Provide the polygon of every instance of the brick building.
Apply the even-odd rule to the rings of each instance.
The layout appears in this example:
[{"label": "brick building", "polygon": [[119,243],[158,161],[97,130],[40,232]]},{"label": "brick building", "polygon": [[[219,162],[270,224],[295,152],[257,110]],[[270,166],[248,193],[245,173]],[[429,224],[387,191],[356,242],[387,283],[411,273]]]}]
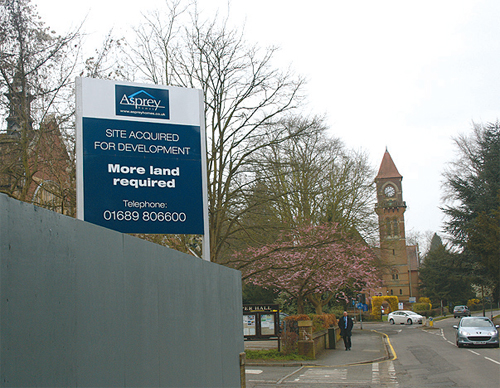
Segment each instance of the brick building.
[{"label": "brick building", "polygon": [[377,194],[377,203],[375,209],[378,216],[380,241],[379,255],[383,266],[382,285],[379,289],[375,290],[375,295],[391,295],[398,296],[400,302],[407,303],[418,298],[418,247],[414,245],[407,246],[406,241],[404,214],[406,210],[406,203],[403,199],[402,176],[397,169],[388,151],[386,150],[377,175],[375,179]]},{"label": "brick building", "polygon": [[36,128],[34,128],[31,113],[31,104],[33,97],[24,91],[19,82],[13,85],[10,92],[5,95],[9,101],[9,115],[6,120],[7,124],[7,130],[0,133],[0,191],[14,198],[69,215],[74,215],[75,211],[74,184],[74,168],[55,117],[48,117]]}]

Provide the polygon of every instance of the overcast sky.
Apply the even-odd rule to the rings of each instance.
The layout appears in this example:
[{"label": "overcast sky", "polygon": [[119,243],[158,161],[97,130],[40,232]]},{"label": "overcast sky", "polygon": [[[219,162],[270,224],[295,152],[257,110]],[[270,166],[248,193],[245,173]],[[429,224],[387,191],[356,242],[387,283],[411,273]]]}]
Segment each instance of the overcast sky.
[{"label": "overcast sky", "polygon": [[[301,1],[291,0],[232,0],[229,21],[238,26],[245,26],[247,41],[263,46],[278,45],[281,49],[276,59],[276,67],[291,65],[294,71],[307,79],[308,106],[304,110],[313,114],[325,114],[333,136],[341,138],[349,148],[368,151],[373,168],[377,170],[387,147],[403,179],[403,195],[408,207],[405,215],[407,232],[438,232],[442,229],[441,196],[442,173],[447,163],[455,158],[452,138],[462,133],[471,133],[472,122],[481,123],[495,122],[500,115],[500,1],[496,0],[404,0],[360,0],[356,1],[320,0]],[[84,29],[98,43],[104,34],[113,27],[116,34],[124,36],[131,32],[129,26],[141,23],[141,15],[162,6],[163,0],[134,1],[126,0],[88,0],[69,4],[67,0],[33,0],[43,20],[61,34],[87,17]],[[217,9],[227,13],[227,0],[199,0],[199,6],[210,13]]]}]

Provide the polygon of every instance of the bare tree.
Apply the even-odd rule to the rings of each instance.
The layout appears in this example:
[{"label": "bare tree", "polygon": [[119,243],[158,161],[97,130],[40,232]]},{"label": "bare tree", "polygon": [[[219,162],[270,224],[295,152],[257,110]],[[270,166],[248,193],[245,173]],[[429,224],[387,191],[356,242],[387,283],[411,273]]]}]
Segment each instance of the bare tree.
[{"label": "bare tree", "polygon": [[[258,170],[267,172],[265,179],[277,199],[276,207],[283,223],[293,226],[311,222],[315,224],[323,217],[322,204],[324,197],[325,184],[328,179],[327,166],[331,163],[332,159],[341,149],[341,142],[337,139],[329,139],[325,137],[326,126],[322,118],[316,117],[310,119],[296,116],[287,118],[278,124],[291,133],[299,132],[303,135],[299,137],[292,137],[288,140],[279,144],[272,142],[271,153],[265,151],[259,153],[260,158],[255,165]],[[275,132],[271,130],[269,136],[273,137]]]},{"label": "bare tree", "polygon": [[339,151],[332,155],[330,162],[324,168],[328,175],[323,198],[323,214],[328,222],[337,222],[348,229],[355,230],[368,242],[373,246],[378,234],[378,226],[373,207],[375,200],[375,193],[374,180],[375,172],[369,162],[367,154],[363,152],[345,149],[343,146]]},{"label": "bare tree", "polygon": [[126,67],[119,59],[122,53],[121,48],[124,39],[115,39],[113,35],[113,30],[110,30],[105,37],[100,47],[93,52],[95,54],[85,59],[84,69],[80,72],[80,76],[91,78],[105,79],[130,78],[130,76],[126,71]]},{"label": "bare tree", "polygon": [[[143,79],[150,82],[202,89],[204,94],[208,152],[208,189],[211,260],[218,262],[229,238],[238,227],[238,216],[241,209],[241,199],[253,179],[249,165],[252,155],[259,150],[271,146],[264,140],[270,125],[298,105],[303,79],[294,76],[289,70],[283,72],[273,67],[272,61],[277,48],[260,49],[256,46],[248,46],[241,31],[229,28],[227,21],[216,17],[210,21],[203,21],[195,6],[182,7],[180,1],[168,2],[169,8],[165,16],[159,13],[153,14],[136,32],[137,41],[133,44],[129,55]],[[177,19],[189,13],[191,19],[190,28],[177,28]],[[273,144],[277,144],[290,136],[288,131],[283,130],[274,137]]]},{"label": "bare tree", "polygon": [[[226,241],[233,249],[240,250],[250,246],[257,246],[273,242],[280,234],[289,229],[312,222],[314,223],[320,219],[321,209],[318,201],[322,194],[322,182],[324,178],[322,162],[327,163],[325,149],[332,145],[323,137],[324,123],[320,117],[309,119],[298,116],[290,116],[267,126],[266,132],[259,141],[267,146],[255,150],[249,159],[247,178],[240,193],[239,201],[234,207],[239,211],[233,214],[233,229]],[[231,252],[222,259],[229,265],[232,261]]]},{"label": "bare tree", "polygon": [[[77,40],[79,36],[78,30],[59,37],[48,28],[40,20],[30,0],[0,0],[0,108],[7,119],[7,130],[1,133],[0,145],[2,149],[0,171],[1,191],[24,201],[33,202],[35,193],[40,194],[44,190],[53,205],[54,195],[64,195],[55,202],[67,201],[67,187],[54,188],[57,184],[54,179],[48,179],[46,174],[56,162],[48,151],[58,143],[65,150],[65,137],[61,130],[63,122],[71,117],[72,110],[68,108],[67,101],[72,92],[71,84],[76,63]],[[66,164],[69,159],[69,154],[58,153],[64,160],[58,161],[66,166],[60,168],[59,173],[69,175]],[[48,141],[46,136],[52,136],[54,141]],[[42,159],[41,153],[46,154]]]},{"label": "bare tree", "polygon": [[[373,178],[374,172],[370,166],[367,157],[362,153],[347,150],[339,138],[326,137],[327,126],[321,117],[306,118],[302,117],[290,117],[278,124],[286,128],[292,133],[301,133],[301,137],[292,137],[280,143],[263,150],[255,155],[255,170],[266,187],[269,200],[273,202],[273,208],[281,225],[297,226],[305,223],[334,222],[339,224],[346,230],[356,230],[365,238],[370,238],[376,231],[373,207],[374,195]],[[275,131],[269,130],[268,141],[271,145]]]}]

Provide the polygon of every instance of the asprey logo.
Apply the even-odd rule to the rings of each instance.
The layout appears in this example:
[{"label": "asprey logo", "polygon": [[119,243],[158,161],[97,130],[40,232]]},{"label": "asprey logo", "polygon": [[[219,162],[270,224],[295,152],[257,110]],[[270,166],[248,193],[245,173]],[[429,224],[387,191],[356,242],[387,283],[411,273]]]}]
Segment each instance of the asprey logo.
[{"label": "asprey logo", "polygon": [[133,86],[115,85],[115,110],[116,115],[128,116],[145,117],[164,119],[169,119],[169,91],[165,89],[156,89]]}]

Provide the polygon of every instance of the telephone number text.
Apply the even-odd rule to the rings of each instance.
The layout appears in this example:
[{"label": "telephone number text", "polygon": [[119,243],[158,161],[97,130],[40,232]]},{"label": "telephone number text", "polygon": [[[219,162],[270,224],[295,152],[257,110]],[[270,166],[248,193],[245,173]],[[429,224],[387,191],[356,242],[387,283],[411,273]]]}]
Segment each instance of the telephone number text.
[{"label": "telephone number text", "polygon": [[186,214],[182,212],[153,212],[145,211],[141,213],[138,211],[117,211],[105,210],[103,213],[104,220],[109,221],[130,221],[135,222],[141,220],[145,222],[185,222],[187,218]]}]

